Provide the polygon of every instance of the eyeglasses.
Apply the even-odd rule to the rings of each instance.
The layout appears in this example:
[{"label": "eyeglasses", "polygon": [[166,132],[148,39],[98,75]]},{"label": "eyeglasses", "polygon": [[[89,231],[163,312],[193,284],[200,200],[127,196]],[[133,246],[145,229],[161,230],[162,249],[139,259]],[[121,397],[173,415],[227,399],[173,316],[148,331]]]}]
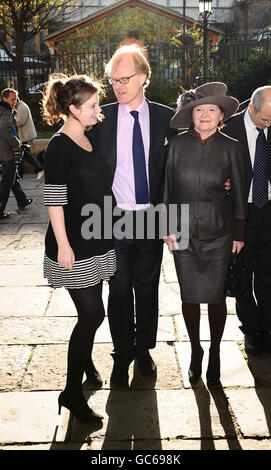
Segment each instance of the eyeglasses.
[{"label": "eyeglasses", "polygon": [[129,79],[138,74],[136,73],[134,73],[134,74],[128,77],[123,77],[119,79],[115,79],[111,77],[108,79],[110,84],[113,85],[117,84],[119,82],[121,84],[127,84],[129,81]]}]

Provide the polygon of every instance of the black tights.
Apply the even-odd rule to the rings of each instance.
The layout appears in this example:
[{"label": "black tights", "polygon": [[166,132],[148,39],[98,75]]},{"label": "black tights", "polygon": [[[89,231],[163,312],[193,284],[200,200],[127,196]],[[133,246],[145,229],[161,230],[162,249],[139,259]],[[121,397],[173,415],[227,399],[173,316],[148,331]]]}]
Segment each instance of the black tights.
[{"label": "black tights", "polygon": [[84,372],[91,362],[91,355],[96,331],[103,321],[105,316],[105,313],[102,298],[102,282],[94,286],[81,289],[68,289],[77,311],[78,317],[78,321],[74,328],[70,339],[68,351],[68,358],[67,375],[66,390],[70,392],[76,393],[81,391],[82,380]]},{"label": "black tights", "polygon": [[[208,304],[208,315],[210,331],[210,339],[211,339],[209,360],[207,374],[212,375],[219,373],[220,365],[220,359],[219,355],[220,351],[220,345],[225,325],[227,314],[226,302],[225,301],[218,304]],[[182,310],[185,323],[191,343],[191,362],[190,367],[194,372],[199,370],[203,352],[200,343],[200,304],[194,304],[182,303]]]}]

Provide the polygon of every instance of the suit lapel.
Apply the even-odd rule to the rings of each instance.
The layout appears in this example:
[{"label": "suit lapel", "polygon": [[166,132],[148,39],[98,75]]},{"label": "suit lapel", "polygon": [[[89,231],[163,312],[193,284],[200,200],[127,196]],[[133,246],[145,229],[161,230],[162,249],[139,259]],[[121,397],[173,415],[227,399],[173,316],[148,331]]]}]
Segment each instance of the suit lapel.
[{"label": "suit lapel", "polygon": [[110,142],[110,147],[107,147],[107,151],[105,157],[110,167],[112,174],[114,175],[116,167],[117,161],[117,135],[118,113],[118,103],[114,103],[111,105],[109,105],[102,108],[105,118],[103,125],[106,132],[103,132],[103,138]]},{"label": "suit lapel", "polygon": [[154,157],[156,154],[155,144],[157,140],[158,139],[155,139],[156,134],[159,128],[158,126],[159,122],[159,113],[155,112],[154,108],[152,105],[152,103],[147,100],[146,100],[148,104],[149,108],[150,131],[150,135],[149,154],[149,172],[151,172]]},{"label": "suit lapel", "polygon": [[244,121],[245,111],[240,115],[240,124],[241,124],[239,128],[240,128],[240,141],[241,141],[243,145],[247,156],[247,160],[246,162],[250,171],[252,172],[252,167],[248,142],[246,130]]}]

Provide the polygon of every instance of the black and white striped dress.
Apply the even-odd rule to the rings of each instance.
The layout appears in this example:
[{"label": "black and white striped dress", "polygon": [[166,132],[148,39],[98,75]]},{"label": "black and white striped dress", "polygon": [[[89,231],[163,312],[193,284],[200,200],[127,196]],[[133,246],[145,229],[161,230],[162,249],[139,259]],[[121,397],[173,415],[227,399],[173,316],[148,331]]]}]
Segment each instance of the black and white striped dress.
[{"label": "black and white striped dress", "polygon": [[[103,280],[109,280],[116,270],[116,257],[113,236],[103,237],[105,219],[104,196],[112,198],[112,207],[114,207],[115,201],[111,188],[110,172],[106,162],[95,151],[89,152],[81,148],[66,134],[59,132],[50,141],[45,154],[45,164],[44,205],[49,206],[63,206],[65,225],[68,239],[75,256],[75,262],[72,271],[62,267],[57,263],[58,249],[51,223],[49,223],[45,239],[44,276],[52,286],[59,288],[63,286],[68,289],[85,288],[96,284]],[[100,236],[91,239],[81,228],[87,218],[92,216],[93,212],[89,211],[87,216],[81,214],[82,210],[88,204],[94,204],[99,213],[98,222],[101,221]],[[84,209],[83,214],[88,213]],[[110,218],[111,214],[105,214]]]}]

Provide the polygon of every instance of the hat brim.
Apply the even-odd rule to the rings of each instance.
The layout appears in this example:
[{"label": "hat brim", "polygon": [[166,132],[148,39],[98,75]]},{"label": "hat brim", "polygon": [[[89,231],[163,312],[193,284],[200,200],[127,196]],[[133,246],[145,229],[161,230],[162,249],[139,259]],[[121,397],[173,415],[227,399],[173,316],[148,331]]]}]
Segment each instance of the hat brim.
[{"label": "hat brim", "polygon": [[192,101],[186,105],[178,107],[175,114],[172,118],[170,122],[170,127],[178,129],[182,128],[184,129],[190,127],[192,122],[192,109],[196,106],[204,104],[215,104],[221,107],[224,114],[223,122],[231,117],[237,110],[239,106],[239,102],[236,98],[228,96],[207,96],[194,101]]}]

